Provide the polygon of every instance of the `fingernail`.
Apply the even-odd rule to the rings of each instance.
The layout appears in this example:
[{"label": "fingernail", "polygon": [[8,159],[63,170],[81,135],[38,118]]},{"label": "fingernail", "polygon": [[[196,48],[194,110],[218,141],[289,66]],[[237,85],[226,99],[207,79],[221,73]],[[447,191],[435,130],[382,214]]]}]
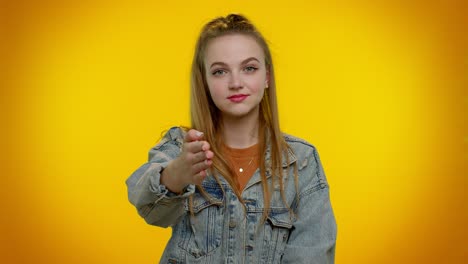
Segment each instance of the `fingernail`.
[{"label": "fingernail", "polygon": [[203,134],[203,132],[201,132],[197,131],[196,134],[197,137],[201,137]]}]

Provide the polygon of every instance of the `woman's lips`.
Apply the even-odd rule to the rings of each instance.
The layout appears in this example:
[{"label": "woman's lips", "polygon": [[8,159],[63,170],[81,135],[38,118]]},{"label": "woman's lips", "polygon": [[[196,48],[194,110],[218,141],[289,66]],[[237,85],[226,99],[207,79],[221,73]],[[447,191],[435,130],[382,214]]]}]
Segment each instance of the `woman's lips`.
[{"label": "woman's lips", "polygon": [[239,94],[237,95],[233,95],[228,97],[229,100],[233,102],[237,102],[235,103],[241,102],[247,98],[249,96],[247,95],[243,94]]}]

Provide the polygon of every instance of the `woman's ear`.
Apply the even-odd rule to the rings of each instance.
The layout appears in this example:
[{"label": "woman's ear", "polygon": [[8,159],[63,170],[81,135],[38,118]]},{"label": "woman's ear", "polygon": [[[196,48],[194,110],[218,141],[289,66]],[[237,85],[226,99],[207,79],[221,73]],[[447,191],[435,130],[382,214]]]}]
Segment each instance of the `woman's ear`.
[{"label": "woman's ear", "polygon": [[267,68],[266,74],[265,87],[266,88],[270,87],[269,86],[269,84],[270,80],[269,82],[270,78],[270,72]]}]

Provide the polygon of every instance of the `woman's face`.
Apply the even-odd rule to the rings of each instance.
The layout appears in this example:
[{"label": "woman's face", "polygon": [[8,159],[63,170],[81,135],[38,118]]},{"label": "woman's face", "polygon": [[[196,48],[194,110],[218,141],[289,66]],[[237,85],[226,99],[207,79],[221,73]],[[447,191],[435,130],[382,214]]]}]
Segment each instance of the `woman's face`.
[{"label": "woman's face", "polygon": [[268,83],[268,74],[265,64],[264,53],[262,49],[252,37],[240,34],[235,34],[218,37],[210,41],[206,48],[204,63],[206,71],[206,79],[212,99],[217,107],[222,113],[222,115],[236,118],[251,115],[258,115],[259,105],[264,93],[265,88]]}]

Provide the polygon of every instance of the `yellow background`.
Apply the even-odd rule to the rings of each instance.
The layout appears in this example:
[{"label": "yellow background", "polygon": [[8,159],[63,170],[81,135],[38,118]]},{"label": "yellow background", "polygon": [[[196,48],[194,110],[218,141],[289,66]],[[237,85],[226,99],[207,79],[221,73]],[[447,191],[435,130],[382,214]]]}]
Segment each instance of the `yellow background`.
[{"label": "yellow background", "polygon": [[466,9],[462,1],[419,1],[285,1],[82,1],[11,1],[2,5],[1,24],[2,42],[1,121],[2,204],[0,262],[5,263],[158,263],[171,230],[146,225],[127,200],[125,179],[146,160],[148,151],[158,140],[162,131],[174,125],[189,125],[189,105],[188,94],[189,70],[196,36],[204,23],[217,16],[237,12],[247,15],[269,40],[275,61],[281,122],[284,131],[306,139],[318,148],[331,188],[331,197],[338,224],[336,263],[464,263],[468,256],[466,189],[467,161],[467,97]]}]

